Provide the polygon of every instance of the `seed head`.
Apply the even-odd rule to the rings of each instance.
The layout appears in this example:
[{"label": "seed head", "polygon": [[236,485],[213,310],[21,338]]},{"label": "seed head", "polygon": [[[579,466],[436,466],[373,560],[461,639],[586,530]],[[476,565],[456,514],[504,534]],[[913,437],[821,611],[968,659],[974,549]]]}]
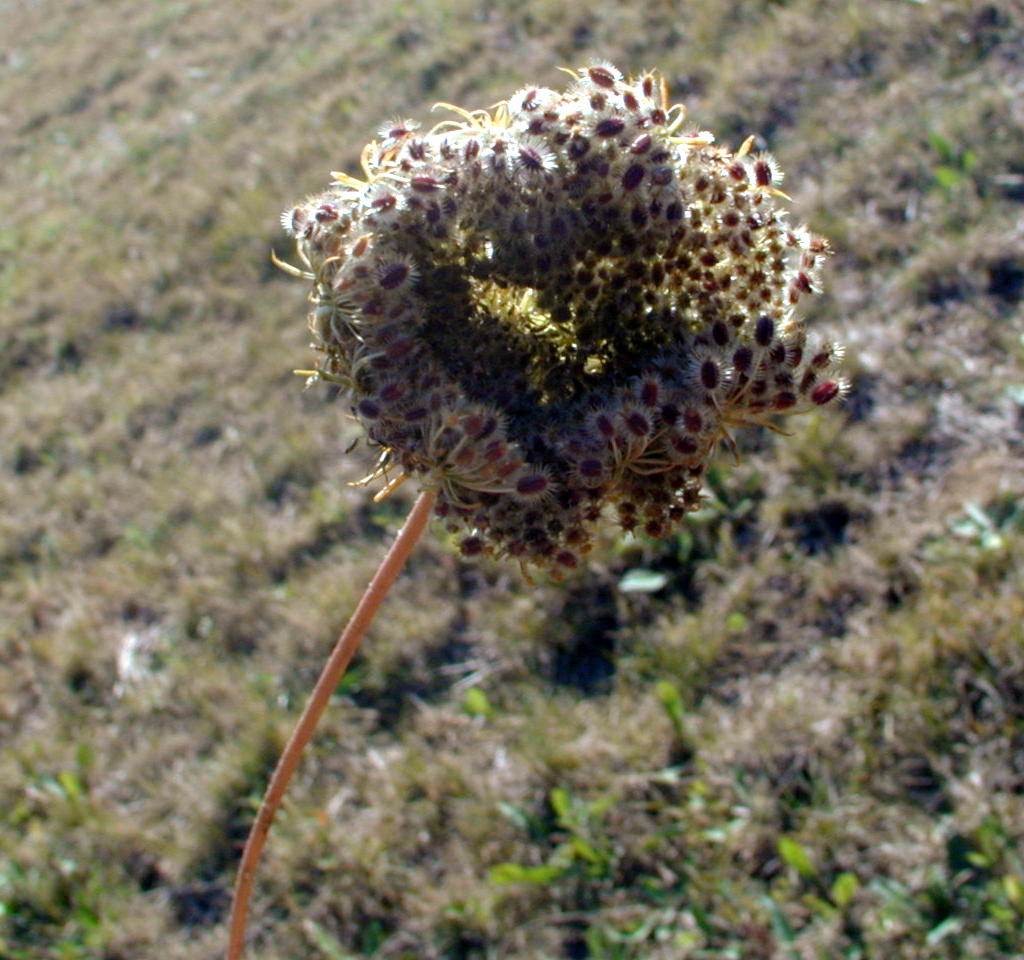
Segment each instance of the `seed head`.
[{"label": "seed head", "polygon": [[818,290],[828,244],[788,221],[775,160],[714,146],[710,133],[680,132],[684,108],[668,106],[656,74],[628,80],[612,64],[596,63],[574,72],[568,91],[526,86],[490,111],[454,109],[457,116],[424,133],[413,120],[389,121],[363,152],[364,181],[340,173],[326,192],[299,203],[282,217],[314,286],[310,323],[322,377],[344,387],[352,412],[381,453],[381,470],[411,474],[438,491],[437,513],[460,539],[462,555],[511,556],[558,574],[579,564],[606,505],[614,506],[621,527],[664,536],[700,504],[703,473],[718,441],[736,424],[769,423],[769,417],[835,404],[846,389],[837,372],[841,347],[808,345],[796,309]]}]

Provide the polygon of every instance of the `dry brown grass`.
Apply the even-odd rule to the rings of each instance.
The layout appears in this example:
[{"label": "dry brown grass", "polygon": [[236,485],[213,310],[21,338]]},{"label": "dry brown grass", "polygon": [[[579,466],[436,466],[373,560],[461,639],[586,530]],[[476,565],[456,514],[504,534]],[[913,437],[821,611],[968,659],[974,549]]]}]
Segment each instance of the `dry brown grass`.
[{"label": "dry brown grass", "polygon": [[[672,542],[607,540],[593,565],[567,586],[527,585],[509,568],[467,565],[429,537],[340,691],[273,835],[256,902],[253,957],[508,958],[1004,958],[1024,954],[1024,609],[1024,498],[1023,13],[1011,0],[696,2],[581,8],[551,3],[336,4],[43,3],[4,10],[0,156],[0,955],[13,958],[211,958],[223,948],[226,897],[242,838],[273,759],[331,641],[410,501],[404,492],[378,506],[349,486],[373,460],[329,396],[304,391],[290,369],[308,363],[301,292],[267,265],[280,208],[357,162],[356,150],[382,121],[397,115],[426,119],[434,99],[485,106],[525,81],[559,84],[555,67],[605,57],[631,70],[660,66],[697,121],[735,143],[757,131],[781,160],[799,213],[839,249],[816,323],[849,343],[854,387],[844,416],[803,420],[794,437],[744,436],[741,464],[722,459],[708,507]],[[620,593],[622,573],[638,566],[664,572],[667,586],[652,596]]]}]

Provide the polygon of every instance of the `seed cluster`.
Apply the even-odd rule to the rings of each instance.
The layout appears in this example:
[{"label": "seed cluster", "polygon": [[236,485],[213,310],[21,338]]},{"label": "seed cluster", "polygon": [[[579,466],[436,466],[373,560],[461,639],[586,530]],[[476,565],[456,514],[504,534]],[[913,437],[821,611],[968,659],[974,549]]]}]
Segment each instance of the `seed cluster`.
[{"label": "seed cluster", "polygon": [[670,105],[655,74],[629,79],[603,62],[575,71],[567,92],[528,87],[489,111],[449,108],[458,116],[422,133],[412,121],[388,124],[363,152],[364,181],[340,173],[327,191],[301,203],[282,217],[308,270],[290,268],[313,282],[310,327],[320,359],[316,377],[341,384],[369,439],[383,450],[379,470],[415,475],[438,490],[437,512],[460,537],[462,553],[513,557],[557,572],[578,565],[605,505],[613,505],[622,528],[663,536],[699,505],[702,477],[713,449],[738,424],[771,425],[777,415],[833,404],[845,389],[834,371],[842,351],[836,344],[810,348],[794,307],[816,289],[827,243],[788,222],[777,185],[782,177],[771,157],[715,147],[710,133],[684,131],[684,108]]}]

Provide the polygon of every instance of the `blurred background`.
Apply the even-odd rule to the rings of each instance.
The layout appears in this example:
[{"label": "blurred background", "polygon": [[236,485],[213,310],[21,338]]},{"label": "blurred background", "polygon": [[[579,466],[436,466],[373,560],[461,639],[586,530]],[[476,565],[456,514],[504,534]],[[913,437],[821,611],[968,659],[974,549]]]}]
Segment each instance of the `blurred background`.
[{"label": "blurred background", "polygon": [[552,958],[951,960],[1024,956],[1024,151],[1024,12],[1017,0],[752,0],[563,4],[551,0],[251,3],[38,0],[0,4],[0,957],[16,960],[205,960],[221,955],[236,860],[270,769],[334,639],[416,493],[405,489],[377,505],[357,481],[375,460],[327,388],[306,389],[292,370],[310,365],[303,285],[271,267],[269,251],[291,258],[279,212],[357,164],[362,145],[395,117],[433,123],[435,100],[485,108],[525,85],[564,86],[558,68],[607,59],[631,74],[658,67],[694,122],[734,149],[751,133],[780,160],[795,217],[831,239],[837,251],[808,321],[814,335],[846,341],[851,392],[839,412],[793,419],[790,438],[752,431],[710,473],[705,508],[664,542],[607,533],[589,565],[564,584],[527,584],[514,566],[460,560],[437,529],[425,538],[337,694],[275,826],[256,886],[250,957],[493,960]]}]

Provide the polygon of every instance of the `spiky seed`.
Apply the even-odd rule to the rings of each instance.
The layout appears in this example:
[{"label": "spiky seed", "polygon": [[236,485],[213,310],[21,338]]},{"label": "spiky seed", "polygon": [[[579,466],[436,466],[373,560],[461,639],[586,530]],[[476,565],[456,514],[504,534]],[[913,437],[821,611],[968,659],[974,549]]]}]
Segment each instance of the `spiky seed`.
[{"label": "spiky seed", "polygon": [[621,181],[622,188],[627,191],[635,190],[640,184],[644,178],[646,171],[642,164],[634,164],[628,168],[622,176]]},{"label": "spiky seed", "polygon": [[340,214],[336,205],[328,202],[324,202],[319,205],[314,214],[315,219],[321,223],[326,223],[333,222],[339,219]]},{"label": "spiky seed", "polygon": [[379,275],[379,285],[385,289],[392,290],[402,286],[411,275],[411,269],[409,265],[405,263],[394,263],[381,268]]},{"label": "spiky seed", "polygon": [[625,126],[625,122],[620,117],[609,117],[598,122],[594,128],[597,135],[603,137],[610,137],[615,136],[622,132]]},{"label": "spiky seed", "polygon": [[836,381],[826,381],[815,386],[810,395],[811,403],[821,406],[829,403],[841,394],[841,384]]},{"label": "spiky seed", "polygon": [[603,65],[596,65],[587,69],[587,74],[592,81],[599,86],[606,88],[614,87],[617,80],[621,79],[621,75],[613,68]]},{"label": "spiky seed", "polygon": [[716,389],[721,382],[721,371],[718,363],[711,359],[707,359],[701,364],[700,371],[700,381],[707,390],[712,391]]},{"label": "spiky seed", "polygon": [[651,428],[650,422],[643,414],[638,411],[628,411],[623,418],[626,427],[634,436],[641,437],[647,436],[650,432]]},{"label": "spiky seed", "polygon": [[749,346],[740,346],[733,354],[732,362],[735,369],[741,373],[746,373],[751,370],[753,363],[753,352]]}]

